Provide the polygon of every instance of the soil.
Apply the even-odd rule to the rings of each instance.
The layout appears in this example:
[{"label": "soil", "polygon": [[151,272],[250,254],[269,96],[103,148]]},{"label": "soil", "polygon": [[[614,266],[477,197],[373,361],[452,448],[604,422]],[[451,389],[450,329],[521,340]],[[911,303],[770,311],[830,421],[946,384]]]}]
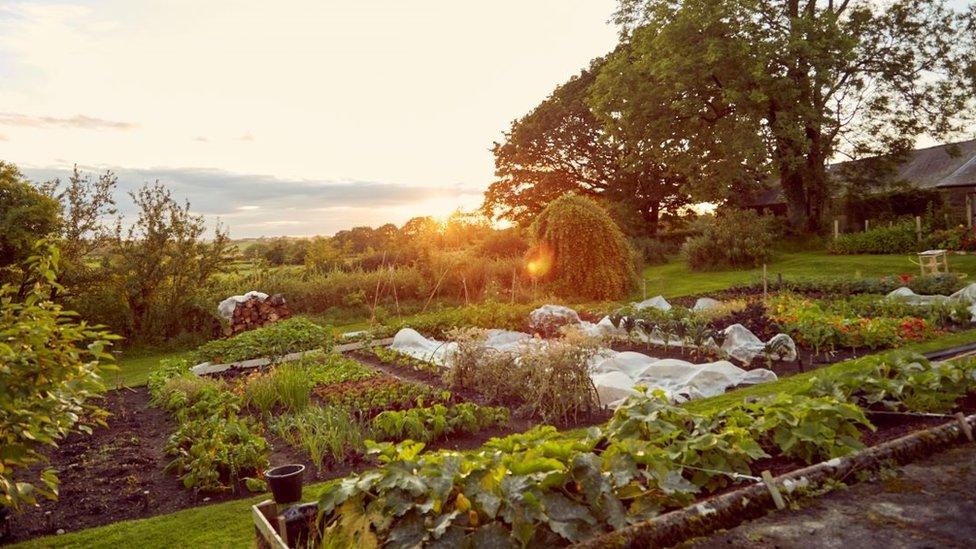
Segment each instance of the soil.
[{"label": "soil", "polygon": [[117,521],[163,514],[198,505],[240,497],[245,494],[230,493],[198,495],[186,490],[178,478],[162,471],[170,459],[162,453],[165,443],[176,427],[165,411],[150,405],[147,388],[110,390],[101,406],[114,414],[108,420],[108,427],[95,428],[91,435],[76,433],[71,435],[49,454],[50,466],[60,471],[60,503],[43,500],[38,505],[10,518],[12,539],[2,541],[18,541],[63,530],[73,531]]}]

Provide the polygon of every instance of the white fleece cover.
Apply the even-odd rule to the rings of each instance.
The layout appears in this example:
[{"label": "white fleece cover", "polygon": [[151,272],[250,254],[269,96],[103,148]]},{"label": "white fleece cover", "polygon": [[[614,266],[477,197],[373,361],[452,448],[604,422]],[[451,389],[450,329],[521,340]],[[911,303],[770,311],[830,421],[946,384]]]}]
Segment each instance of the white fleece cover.
[{"label": "white fleece cover", "polygon": [[659,295],[634,304],[633,305],[634,309],[639,311],[640,310],[648,308],[655,308],[664,311],[669,311],[672,307],[668,301],[663,296]]},{"label": "white fleece cover", "polygon": [[919,295],[909,288],[905,287],[901,287],[894,290],[885,296],[885,299],[900,300],[919,305],[928,305],[950,301],[960,301],[971,305],[968,309],[971,315],[971,322],[976,322],[976,283],[972,283],[949,296],[937,295]]},{"label": "white fleece cover", "polygon": [[250,291],[243,295],[238,295],[229,297],[219,303],[217,310],[219,315],[224,318],[230,320],[238,303],[244,302],[253,297],[256,297],[262,301],[268,298],[268,294],[257,291]]},{"label": "white fleece cover", "polygon": [[[760,383],[777,379],[774,372],[764,369],[744,370],[725,360],[702,364],[694,364],[686,361],[673,359],[658,359],[636,352],[618,352],[605,348],[600,350],[591,362],[591,376],[602,404],[615,407],[626,397],[637,392],[633,388],[640,385],[653,389],[662,389],[672,400],[681,401],[718,395],[735,385]],[[414,330],[405,327],[397,333],[390,348],[401,353],[442,366],[448,366],[456,344],[442,342],[424,337]],[[523,333],[500,330],[491,330],[486,341],[486,347],[503,352],[519,353],[525,345],[545,345],[545,340],[536,339]]]}]

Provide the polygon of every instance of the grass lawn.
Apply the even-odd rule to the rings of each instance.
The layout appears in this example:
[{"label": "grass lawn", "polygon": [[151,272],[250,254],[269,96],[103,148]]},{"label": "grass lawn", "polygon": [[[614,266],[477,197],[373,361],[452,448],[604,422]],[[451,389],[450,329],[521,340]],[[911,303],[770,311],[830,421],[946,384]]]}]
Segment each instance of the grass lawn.
[{"label": "grass lawn", "polygon": [[[916,256],[904,255],[864,255],[846,256],[830,255],[823,251],[814,252],[778,253],[767,267],[770,279],[774,280],[779,273],[788,279],[805,279],[875,277],[907,273],[919,274],[918,267],[909,261]],[[666,264],[647,267],[642,275],[646,283],[646,297],[661,295],[669,298],[720,290],[739,284],[761,281],[762,269],[695,272],[689,270],[685,262],[677,258]],[[951,271],[967,273],[972,279],[976,274],[976,256],[968,255],[964,256],[950,255],[948,260]]]},{"label": "grass lawn", "polygon": [[[83,547],[87,548],[112,547],[248,547],[253,545],[254,535],[249,506],[268,497],[268,495],[194,508],[151,518],[127,521],[58,536],[42,537],[12,546],[24,548],[45,547]],[[746,397],[795,392],[811,377],[834,377],[857,369],[858,361],[845,361],[825,368],[783,379],[776,382],[754,386],[711,398],[690,402],[686,406],[695,412],[706,412],[723,408]],[[923,352],[976,342],[976,329],[943,336],[924,343],[907,346],[903,349]],[[331,481],[306,487],[304,494],[306,500],[315,500]],[[566,436],[579,436],[580,430],[566,431]]]},{"label": "grass lawn", "polygon": [[184,355],[188,351],[151,351],[135,349],[129,351],[124,351],[115,363],[119,370],[104,373],[105,384],[110,388],[121,387],[133,387],[145,385],[151,372],[156,368],[160,360],[171,358],[178,358]]}]

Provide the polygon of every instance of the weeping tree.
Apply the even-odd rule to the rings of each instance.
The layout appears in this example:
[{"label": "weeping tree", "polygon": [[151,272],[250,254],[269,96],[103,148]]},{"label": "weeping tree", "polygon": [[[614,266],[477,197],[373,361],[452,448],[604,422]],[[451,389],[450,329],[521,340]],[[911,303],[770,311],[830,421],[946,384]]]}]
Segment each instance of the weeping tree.
[{"label": "weeping tree", "polygon": [[671,169],[686,176],[697,199],[733,201],[744,195],[738,189],[774,178],[780,183],[789,206],[790,225],[801,231],[819,231],[830,190],[827,163],[836,159],[905,154],[922,134],[945,140],[959,137],[973,118],[974,12],[958,13],[944,0],[621,0],[617,18],[622,30],[622,43],[603,65],[592,87],[590,103],[609,133],[633,149],[660,147]]},{"label": "weeping tree", "polygon": [[633,252],[624,235],[604,209],[594,199],[570,193],[553,200],[537,217],[530,227],[535,246],[528,252],[528,268],[530,275],[551,284],[556,293],[562,296],[602,300],[618,299],[627,295],[635,286],[637,275]]}]

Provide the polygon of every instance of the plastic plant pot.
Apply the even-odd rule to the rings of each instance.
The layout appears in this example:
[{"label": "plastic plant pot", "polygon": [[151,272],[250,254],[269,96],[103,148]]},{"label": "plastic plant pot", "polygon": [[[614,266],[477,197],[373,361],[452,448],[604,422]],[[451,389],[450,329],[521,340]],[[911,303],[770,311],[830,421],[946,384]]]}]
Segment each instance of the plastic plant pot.
[{"label": "plastic plant pot", "polygon": [[302,498],[303,476],[306,467],[301,464],[289,464],[272,468],[266,471],[264,475],[272,492],[274,501],[278,504],[286,504],[298,502]]}]

